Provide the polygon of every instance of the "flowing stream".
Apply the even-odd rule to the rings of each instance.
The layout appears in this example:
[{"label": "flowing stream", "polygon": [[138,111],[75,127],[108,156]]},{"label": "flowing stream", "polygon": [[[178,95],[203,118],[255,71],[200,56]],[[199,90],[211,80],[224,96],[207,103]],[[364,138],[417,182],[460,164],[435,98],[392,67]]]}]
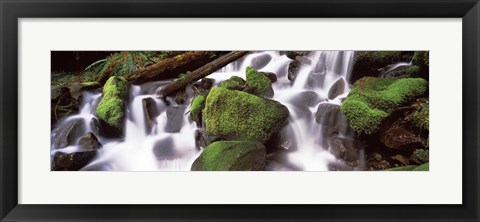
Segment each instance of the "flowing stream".
[{"label": "flowing stream", "polygon": [[[352,171],[335,152],[330,144],[332,137],[343,139],[352,137],[348,124],[344,118],[337,118],[339,106],[350,90],[350,86],[347,82],[353,63],[353,51],[316,51],[297,59],[298,64],[294,81],[289,80],[288,75],[289,64],[294,61],[277,51],[253,52],[208,76],[215,80],[214,86],[234,75],[244,78],[246,67],[251,66],[263,72],[271,72],[276,74],[278,80],[272,84],[274,91],[273,100],[277,100],[289,109],[290,115],[287,125],[276,136],[278,140],[266,144],[268,150],[272,146],[282,147],[281,151],[268,153],[266,170],[289,170],[324,171],[344,168]],[[203,130],[188,118],[189,105],[194,93],[187,90],[188,98],[184,105],[178,104],[171,98],[167,98],[167,104],[154,93],[170,81],[160,81],[130,86],[130,98],[126,114],[125,139],[109,139],[96,135],[103,147],[97,151],[97,155],[83,170],[136,171],[189,171],[194,160],[201,154],[204,147],[199,147],[196,139],[197,131]],[[67,118],[60,124],[77,119],[83,120],[84,126],[78,137],[92,130],[91,121],[95,119],[95,109],[102,95],[85,92],[79,113]],[[151,127],[147,125],[142,103],[144,98],[152,98],[159,113]],[[177,133],[167,129],[168,122],[167,115],[174,115],[181,127]],[[316,111],[324,113],[322,107],[336,107],[336,112],[320,121]],[[56,150],[52,144],[51,155],[58,151],[67,153],[81,151],[80,146],[70,146]],[[58,132],[58,128],[52,131],[52,139]]]}]

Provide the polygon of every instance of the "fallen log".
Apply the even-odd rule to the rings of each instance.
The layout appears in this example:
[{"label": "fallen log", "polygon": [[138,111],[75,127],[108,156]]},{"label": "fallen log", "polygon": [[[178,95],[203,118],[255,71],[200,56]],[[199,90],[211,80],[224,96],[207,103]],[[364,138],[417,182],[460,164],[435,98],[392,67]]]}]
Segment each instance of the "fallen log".
[{"label": "fallen log", "polygon": [[213,61],[201,67],[170,83],[160,90],[159,94],[162,96],[167,96],[180,90],[184,88],[189,84],[193,83],[205,77],[219,69],[249,53],[248,51],[233,51],[216,59]]},{"label": "fallen log", "polygon": [[127,81],[133,84],[139,84],[151,81],[155,81],[172,78],[176,78],[180,74],[189,71],[197,69],[210,62],[222,55],[223,52],[201,51],[191,51],[175,56],[171,58],[164,59],[154,64],[133,72],[126,76]]}]

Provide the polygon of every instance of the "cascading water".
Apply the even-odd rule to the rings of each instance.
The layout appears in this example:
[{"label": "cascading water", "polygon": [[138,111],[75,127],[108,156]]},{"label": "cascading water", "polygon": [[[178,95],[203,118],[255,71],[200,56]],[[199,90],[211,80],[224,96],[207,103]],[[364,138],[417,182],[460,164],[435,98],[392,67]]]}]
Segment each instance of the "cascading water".
[{"label": "cascading water", "polygon": [[[333,140],[351,138],[351,133],[345,119],[339,117],[339,106],[350,90],[348,81],[352,66],[353,51],[316,51],[300,57],[294,81],[289,80],[289,65],[293,60],[277,51],[252,53],[224,67],[207,77],[214,79],[214,86],[234,75],[245,79],[245,70],[249,65],[261,71],[275,73],[278,80],[272,84],[274,95],[272,99],[278,101],[287,107],[290,112],[288,123],[277,135],[279,145],[283,150],[267,154],[267,170],[295,170],[318,171],[350,169],[331,146]],[[201,128],[188,118],[189,105],[194,93],[188,93],[186,105],[178,104],[171,98],[161,100],[155,92],[169,81],[158,81],[130,87],[130,100],[127,110],[127,117],[125,129],[125,137],[121,139],[111,139],[97,136],[103,147],[97,151],[97,155],[83,170],[138,171],[188,171],[194,161],[201,153],[204,148],[198,145],[196,135]],[[80,136],[93,130],[91,124],[95,119],[94,113],[102,94],[84,93],[80,112],[62,121],[60,126],[79,119],[85,127]],[[158,112],[151,125],[147,124],[143,102],[147,98],[152,98]],[[70,146],[57,150],[55,139],[59,129],[53,129],[52,134],[52,155],[58,151],[67,153],[80,151],[79,146]],[[322,119],[321,114],[334,113]],[[266,143],[267,148],[272,144]]]}]

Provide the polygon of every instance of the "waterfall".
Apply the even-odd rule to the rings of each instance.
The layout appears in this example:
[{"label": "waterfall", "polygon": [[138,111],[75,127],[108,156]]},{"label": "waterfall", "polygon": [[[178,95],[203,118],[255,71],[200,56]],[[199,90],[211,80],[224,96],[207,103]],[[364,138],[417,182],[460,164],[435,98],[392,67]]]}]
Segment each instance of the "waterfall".
[{"label": "waterfall", "polygon": [[[317,110],[329,106],[336,107],[337,113],[339,106],[350,90],[348,82],[353,62],[353,51],[317,51],[311,52],[298,58],[298,67],[294,81],[288,80],[289,65],[294,61],[281,52],[275,51],[263,51],[249,54],[243,58],[231,63],[207,77],[214,79],[214,86],[234,75],[246,79],[245,72],[247,67],[251,66],[262,72],[271,72],[276,74],[278,80],[272,84],[274,95],[272,99],[278,101],[287,107],[291,113],[287,125],[278,133],[287,138],[284,142],[285,150],[280,152],[267,155],[267,170],[290,170],[323,171],[332,170],[332,166],[344,166],[343,160],[335,156],[330,144],[332,139],[339,138],[348,138],[352,136],[346,120],[337,117],[333,123],[318,124]],[[189,106],[193,96],[190,92],[184,104],[178,104],[173,98],[161,99],[155,92],[165,85],[165,81],[130,86],[130,99],[127,108],[124,139],[113,139],[97,136],[103,147],[97,151],[97,156],[82,170],[141,171],[188,171],[194,161],[201,153],[205,147],[199,146],[196,140],[197,131],[204,130],[188,118]],[[95,118],[94,113],[102,94],[83,93],[83,101],[79,113],[66,118],[63,122],[81,118],[86,126],[82,133],[91,131],[91,123]],[[149,98],[153,99],[158,113],[151,126],[147,125],[142,101]],[[181,124],[178,130],[168,130],[168,115],[172,115],[177,123]],[[52,155],[57,151],[68,152],[74,152],[78,150],[78,146],[71,146],[60,149],[55,149],[52,144]],[[54,138],[58,129],[53,129],[51,138]]]}]

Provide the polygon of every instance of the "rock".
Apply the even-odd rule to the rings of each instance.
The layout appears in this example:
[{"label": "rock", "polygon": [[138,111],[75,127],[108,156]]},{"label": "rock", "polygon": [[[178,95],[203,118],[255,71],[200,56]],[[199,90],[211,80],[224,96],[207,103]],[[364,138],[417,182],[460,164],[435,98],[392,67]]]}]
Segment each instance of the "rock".
[{"label": "rock", "polygon": [[332,126],[336,126],[343,123],[345,125],[347,121],[346,118],[340,110],[340,106],[335,104],[326,103],[322,103],[318,105],[317,111],[315,115],[316,117],[316,122],[321,125]]},{"label": "rock", "polygon": [[215,81],[214,79],[208,78],[204,78],[200,80],[202,81],[198,81],[196,82],[192,85],[193,89],[194,87],[195,95],[198,95],[208,91],[209,90],[210,90],[213,85]]},{"label": "rock", "polygon": [[392,167],[391,163],[386,160],[383,156],[378,153],[369,153],[371,154],[367,154],[366,161],[366,165],[368,170],[382,170],[387,169]]},{"label": "rock", "polygon": [[287,78],[291,81],[293,82],[295,79],[299,71],[300,67],[300,62],[296,60],[290,62],[288,68],[288,74]]},{"label": "rock", "polygon": [[122,77],[111,76],[107,81],[104,86],[102,94],[102,98],[99,104],[96,109],[96,115],[100,120],[103,129],[107,131],[108,136],[118,137],[123,135],[125,119],[125,109],[127,104],[128,92],[128,82]]},{"label": "rock", "polygon": [[311,72],[311,73],[308,75],[306,84],[310,89],[314,89],[323,88],[324,83],[326,75],[324,74]]},{"label": "rock", "polygon": [[277,81],[277,77],[275,73],[271,72],[259,72],[264,75],[273,83]]},{"label": "rock", "polygon": [[263,142],[267,141],[271,135],[281,129],[289,116],[289,112],[287,108],[278,102],[258,97],[248,93],[225,89],[220,87],[216,87],[211,90],[206,100],[206,105],[203,113],[206,126],[206,131],[208,135],[214,138],[219,138],[229,140],[255,140]]},{"label": "rock", "polygon": [[255,69],[260,69],[264,67],[271,61],[272,57],[268,54],[263,54],[258,56],[257,56],[252,59],[251,63],[251,67]]},{"label": "rock", "polygon": [[310,65],[312,63],[311,59],[305,56],[297,56],[295,59],[295,60],[300,62],[302,64],[306,65]]},{"label": "rock", "polygon": [[328,98],[332,100],[338,96],[344,93],[345,83],[344,79],[341,76],[330,88],[329,92],[328,93]]},{"label": "rock", "polygon": [[156,103],[154,99],[149,97],[150,98],[144,98],[142,101],[143,110],[145,118],[146,129],[144,129],[148,132],[150,131],[156,122],[156,118],[159,114],[158,110],[157,109]]},{"label": "rock", "polygon": [[74,119],[61,124],[58,129],[54,137],[54,148],[58,149],[66,147],[71,145],[75,145],[76,141],[82,134],[84,130],[84,126],[83,121],[82,119]]},{"label": "rock", "polygon": [[311,52],[307,51],[285,51],[287,52],[282,52],[281,54],[285,53],[285,55],[289,58],[293,60],[295,60],[297,56],[304,56],[309,54]]},{"label": "rock", "polygon": [[304,106],[313,107],[317,105],[319,103],[323,101],[325,101],[325,99],[320,97],[316,92],[312,91],[304,91],[295,95],[288,100],[290,103],[296,106]]},{"label": "rock", "polygon": [[191,168],[192,171],[257,171],[264,170],[266,159],[266,149],[260,142],[240,141],[218,141],[209,145],[194,162]]},{"label": "rock", "polygon": [[86,151],[84,152],[76,152],[67,154],[67,153],[60,152],[56,152],[53,159],[54,161],[52,169],[54,171],[77,171],[79,170],[88,164],[96,155],[96,151]]},{"label": "rock", "polygon": [[99,83],[95,82],[85,82],[83,83],[77,83],[73,84],[70,86],[70,90],[72,97],[78,100],[82,95],[83,92],[86,91],[92,91],[101,88],[101,86]]},{"label": "rock", "polygon": [[274,92],[271,85],[272,83],[270,79],[264,75],[253,68],[247,66],[246,71],[246,77],[247,87],[246,91],[255,95],[261,96],[272,97],[274,94]]},{"label": "rock", "polygon": [[351,83],[355,82],[359,79],[366,76],[373,76],[378,77],[380,74],[380,69],[388,65],[400,62],[409,62],[413,57],[413,52],[409,51],[356,51],[354,54],[354,63],[350,79]]},{"label": "rock", "polygon": [[279,151],[285,151],[283,150],[293,151],[297,150],[297,142],[295,139],[295,133],[291,125],[287,125],[284,127],[278,132],[272,135],[270,139],[265,143],[265,147],[267,148],[267,153],[275,153]]},{"label": "rock", "polygon": [[200,129],[197,129],[195,132],[195,144],[197,148],[197,149],[206,148],[209,143],[207,136],[204,130]]},{"label": "rock", "polygon": [[92,118],[89,125],[90,125],[90,129],[94,134],[98,135],[102,135],[102,131],[100,121],[98,119],[94,118]]},{"label": "rock", "polygon": [[342,138],[336,137],[337,138],[333,138],[330,142],[330,151],[333,155],[346,161],[351,161],[358,160],[359,158],[359,154],[358,150],[355,145],[355,141],[351,139]]},{"label": "rock", "polygon": [[341,111],[345,114],[351,127],[357,134],[370,135],[376,133],[379,129],[381,124],[390,114],[401,106],[422,96],[427,91],[428,83],[425,79],[419,78],[405,78],[401,79],[391,78],[386,78],[364,77],[356,82],[341,107]]},{"label": "rock", "polygon": [[195,122],[196,122],[198,126],[201,126],[202,124],[202,112],[205,106],[205,101],[206,97],[203,95],[197,95],[192,101],[190,108],[190,119]]},{"label": "rock", "polygon": [[87,133],[79,139],[79,145],[84,148],[90,150],[96,150],[102,147],[102,146],[95,135],[91,132],[89,132]]},{"label": "rock", "polygon": [[246,84],[245,79],[244,81],[241,77],[235,76],[233,76],[226,80],[220,83],[218,87],[220,87],[232,90],[237,90],[241,91],[245,88]]},{"label": "rock", "polygon": [[165,129],[166,132],[173,133],[179,132],[183,126],[183,122],[184,114],[186,107],[187,106],[181,105],[177,106],[170,106],[166,108],[167,123]]},{"label": "rock", "polygon": [[409,165],[410,162],[409,159],[400,154],[399,154],[392,156],[391,159],[396,160],[402,164],[405,165]]},{"label": "rock", "polygon": [[172,138],[171,137],[167,137],[167,138],[158,141],[154,144],[153,151],[154,155],[159,159],[175,159],[179,157],[181,155],[175,150],[175,146]]},{"label": "rock", "polygon": [[408,146],[417,145],[421,144],[421,140],[419,136],[416,135],[404,128],[400,127],[394,126],[385,131],[381,134],[380,141],[384,144],[389,148],[394,149],[400,149],[405,148]]}]

